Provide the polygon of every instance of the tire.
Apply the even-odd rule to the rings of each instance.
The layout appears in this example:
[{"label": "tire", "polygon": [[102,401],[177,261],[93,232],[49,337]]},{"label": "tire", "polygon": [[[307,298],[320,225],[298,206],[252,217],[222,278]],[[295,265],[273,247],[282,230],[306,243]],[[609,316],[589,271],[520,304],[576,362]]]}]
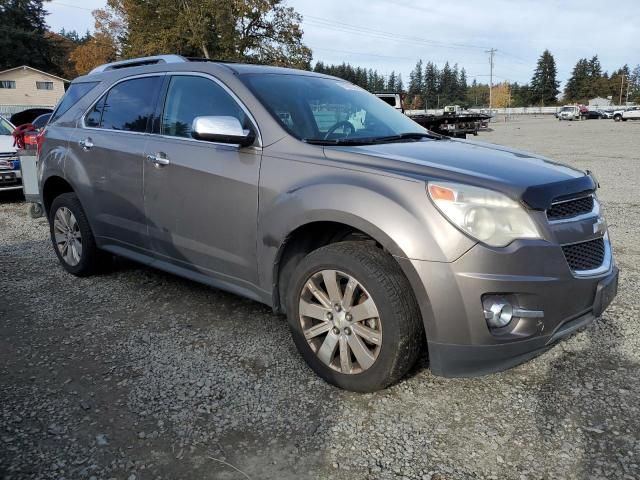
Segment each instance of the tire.
[{"label": "tire", "polygon": [[98,271],[104,257],[101,251],[97,248],[93,234],[84,211],[75,193],[64,193],[55,198],[51,204],[49,219],[51,240],[55,252],[62,266],[67,272],[80,277],[92,275]]},{"label": "tire", "polygon": [[[305,361],[324,380],[343,389],[360,392],[372,392],[385,388],[402,378],[416,362],[422,348],[424,337],[421,315],[410,285],[396,261],[380,249],[365,242],[342,242],[328,245],[312,252],[299,263],[292,274],[288,293],[287,314],[294,342]],[[328,288],[324,278],[335,278],[338,290]],[[356,285],[352,293],[353,302],[348,302],[349,285]],[[319,290],[324,296],[324,306],[316,295]],[[315,294],[310,287],[310,281],[314,282]],[[304,332],[311,336],[308,341]]]},{"label": "tire", "polygon": [[615,115],[614,117],[614,121],[617,122],[621,121],[622,119],[623,118],[619,115]]}]

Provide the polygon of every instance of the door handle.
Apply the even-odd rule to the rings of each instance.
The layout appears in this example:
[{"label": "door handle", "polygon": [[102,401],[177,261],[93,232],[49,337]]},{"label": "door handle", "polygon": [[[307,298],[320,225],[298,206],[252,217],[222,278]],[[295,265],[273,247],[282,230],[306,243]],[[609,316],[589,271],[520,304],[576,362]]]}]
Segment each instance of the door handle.
[{"label": "door handle", "polygon": [[83,140],[81,140],[78,142],[84,151],[87,151],[94,147],[94,145],[91,139],[92,138],[87,138]]},{"label": "door handle", "polygon": [[168,158],[166,158],[166,155],[162,153],[159,153],[155,154],[151,154],[147,155],[147,159],[153,163],[156,168],[164,167],[165,166],[170,164],[170,162]]}]

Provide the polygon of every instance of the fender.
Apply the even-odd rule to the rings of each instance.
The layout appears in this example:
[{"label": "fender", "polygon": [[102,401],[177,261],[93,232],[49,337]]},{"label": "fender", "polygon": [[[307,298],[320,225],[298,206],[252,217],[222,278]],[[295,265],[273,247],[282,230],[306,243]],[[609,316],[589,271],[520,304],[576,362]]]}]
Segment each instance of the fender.
[{"label": "fender", "polygon": [[427,197],[424,182],[404,179],[390,182],[390,177],[346,170],[332,171],[326,176],[316,174],[308,185],[291,188],[284,193],[265,200],[265,194],[261,198],[258,231],[258,243],[259,275],[262,288],[270,289],[274,282],[273,267],[289,235],[298,228],[310,223],[323,221],[340,223],[362,231],[377,241],[394,256],[405,258],[441,262],[449,262],[455,260],[475,244],[456,229],[438,213]]}]

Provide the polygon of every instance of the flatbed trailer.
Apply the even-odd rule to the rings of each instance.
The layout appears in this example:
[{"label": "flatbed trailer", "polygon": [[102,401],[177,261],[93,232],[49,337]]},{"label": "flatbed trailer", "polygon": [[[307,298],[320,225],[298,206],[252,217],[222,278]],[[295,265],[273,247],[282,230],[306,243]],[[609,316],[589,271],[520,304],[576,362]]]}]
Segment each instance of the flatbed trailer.
[{"label": "flatbed trailer", "polygon": [[481,127],[482,123],[488,121],[490,116],[483,114],[446,114],[440,115],[418,114],[407,115],[417,123],[431,131],[455,138],[466,138],[467,134],[477,135]]},{"label": "flatbed trailer", "polygon": [[416,114],[406,114],[403,104],[403,94],[399,92],[375,92],[375,95],[387,103],[408,116],[417,123],[430,131],[451,137],[464,139],[468,134],[477,135],[480,129],[487,125],[491,116],[486,114],[478,113],[470,113],[461,109],[457,106],[449,106],[444,108],[444,113],[440,115],[415,113]]}]

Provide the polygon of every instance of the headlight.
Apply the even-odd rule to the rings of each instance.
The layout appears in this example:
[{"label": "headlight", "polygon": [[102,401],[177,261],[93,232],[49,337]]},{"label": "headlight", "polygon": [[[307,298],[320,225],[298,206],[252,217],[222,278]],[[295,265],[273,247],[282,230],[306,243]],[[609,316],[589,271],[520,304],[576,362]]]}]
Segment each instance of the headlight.
[{"label": "headlight", "polygon": [[477,240],[494,247],[504,247],[516,239],[529,238],[541,238],[536,226],[524,208],[517,202],[500,193],[491,190],[460,184],[445,182],[429,182],[427,189],[430,197],[438,209],[452,224]]}]

